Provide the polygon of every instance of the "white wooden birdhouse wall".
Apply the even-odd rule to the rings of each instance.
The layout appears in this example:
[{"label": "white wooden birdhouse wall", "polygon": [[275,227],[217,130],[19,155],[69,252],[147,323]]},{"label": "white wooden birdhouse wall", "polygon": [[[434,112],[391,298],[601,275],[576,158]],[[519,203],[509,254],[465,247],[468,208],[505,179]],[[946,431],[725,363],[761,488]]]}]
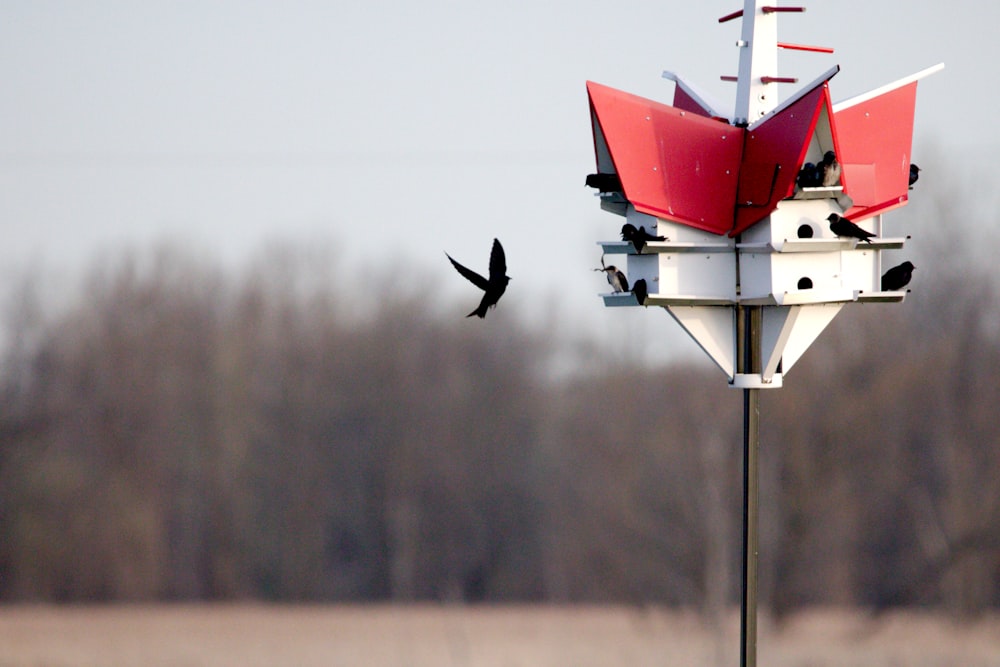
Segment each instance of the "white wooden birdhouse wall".
[{"label": "white wooden birdhouse wall", "polygon": [[843,215],[845,211],[834,198],[818,199],[790,199],[782,201],[769,217],[746,231],[737,245],[740,253],[741,303],[761,305],[775,305],[864,300],[902,300],[906,294],[879,295],[879,278],[881,274],[881,250],[902,248],[906,238],[883,238],[881,232],[881,214],[856,222],[861,227],[877,235],[869,242],[839,237],[830,232],[828,218],[831,213]]}]

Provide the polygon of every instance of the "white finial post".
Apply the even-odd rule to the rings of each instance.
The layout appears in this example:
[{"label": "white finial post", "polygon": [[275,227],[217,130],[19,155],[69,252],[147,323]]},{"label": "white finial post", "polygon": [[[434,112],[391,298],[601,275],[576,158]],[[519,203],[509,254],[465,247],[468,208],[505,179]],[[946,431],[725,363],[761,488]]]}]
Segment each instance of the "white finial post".
[{"label": "white finial post", "polygon": [[777,12],[773,6],[765,7],[764,0],[745,0],[742,18],[742,37],[737,44],[740,48],[740,54],[736,101],[734,116],[737,125],[751,124],[775,108],[778,102],[777,83],[769,80],[777,76]]}]

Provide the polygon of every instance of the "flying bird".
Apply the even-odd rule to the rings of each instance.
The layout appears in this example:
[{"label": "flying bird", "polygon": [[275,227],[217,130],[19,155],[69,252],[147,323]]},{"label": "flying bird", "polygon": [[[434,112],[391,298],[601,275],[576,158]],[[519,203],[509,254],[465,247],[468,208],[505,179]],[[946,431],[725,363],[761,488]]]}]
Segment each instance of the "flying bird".
[{"label": "flying bird", "polygon": [[635,295],[639,305],[645,306],[645,304],[648,294],[647,284],[645,279],[638,279],[633,286],[631,291]]},{"label": "flying bird", "polygon": [[[612,286],[614,293],[624,292],[628,291],[629,287],[627,279],[625,275],[612,264],[600,269],[593,269],[596,271],[601,271],[605,272],[608,283]],[[602,262],[603,265],[603,257]]]},{"label": "flying bird", "polygon": [[477,273],[465,267],[446,254],[451,263],[460,274],[476,286],[485,291],[478,307],[465,317],[477,316],[483,320],[488,308],[495,306],[500,298],[504,293],[511,278],[506,275],[506,264],[504,251],[499,241],[494,239],[489,262],[489,277],[485,278]]},{"label": "flying bird", "polygon": [[849,220],[835,213],[831,213],[827,218],[831,231],[839,237],[846,237],[855,238],[870,244],[872,242],[868,239],[875,237],[875,234],[868,232]]},{"label": "flying bird", "polygon": [[919,178],[920,167],[915,164],[911,163],[909,169],[909,189],[913,189],[913,185],[916,183]]},{"label": "flying bird", "polygon": [[822,175],[820,184],[825,187],[835,186],[839,181],[841,174],[841,167],[837,159],[834,151],[827,151],[824,155],[823,160],[818,167],[818,169]]},{"label": "flying bird", "polygon": [[638,253],[640,253],[648,241],[664,241],[667,237],[654,235],[646,231],[644,226],[637,227],[630,223],[625,223],[621,229],[621,239],[632,243]]},{"label": "flying bird", "polygon": [[911,262],[906,261],[890,269],[882,276],[881,283],[881,287],[882,291],[898,291],[903,289],[910,281],[912,277],[912,273],[915,268]]}]

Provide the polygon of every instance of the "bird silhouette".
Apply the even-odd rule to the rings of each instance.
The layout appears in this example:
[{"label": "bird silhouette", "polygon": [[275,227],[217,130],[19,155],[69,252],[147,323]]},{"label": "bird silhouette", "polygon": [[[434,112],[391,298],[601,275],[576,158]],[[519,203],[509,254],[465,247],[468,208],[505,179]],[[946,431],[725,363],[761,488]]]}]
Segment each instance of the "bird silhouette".
[{"label": "bird silhouette", "polygon": [[882,291],[898,291],[903,289],[910,281],[912,277],[912,273],[915,268],[911,262],[906,261],[896,266],[891,268],[882,276],[881,283],[881,287]]},{"label": "bird silhouette", "polygon": [[625,241],[631,242],[638,253],[641,253],[647,242],[652,241],[664,241],[667,237],[654,235],[646,231],[644,226],[637,227],[630,223],[625,223],[621,229],[621,238]]},{"label": "bird silhouette", "polygon": [[637,279],[631,290],[635,296],[639,305],[645,306],[645,304],[648,294],[647,284],[645,279]]},{"label": "bird silhouette", "polygon": [[588,174],[585,181],[586,186],[598,189],[601,193],[612,192],[622,192],[622,186],[620,178],[616,173],[595,173],[593,174]]},{"label": "bird silhouette", "polygon": [[831,213],[827,218],[830,224],[831,231],[839,237],[846,237],[855,238],[870,244],[872,242],[868,239],[875,237],[875,234],[868,232],[849,220],[835,213]]},{"label": "bird silhouette", "polygon": [[920,167],[915,164],[911,163],[909,169],[909,178],[908,183],[909,189],[913,189],[913,185],[916,183],[919,178]]},{"label": "bird silhouette", "polygon": [[835,186],[839,181],[841,174],[841,167],[837,159],[834,151],[827,151],[824,155],[823,161],[818,165],[818,169],[821,173],[821,185],[825,187]]},{"label": "bird silhouette", "polygon": [[807,161],[800,170],[796,180],[797,183],[800,188],[812,187],[816,187],[820,185],[822,181],[822,177],[816,164]]},{"label": "bird silhouette", "polygon": [[500,298],[504,293],[511,278],[506,275],[506,267],[505,254],[502,246],[498,240],[494,238],[489,264],[489,277],[486,278],[462,265],[445,253],[451,263],[462,276],[484,291],[482,299],[478,307],[465,317],[477,316],[483,320],[488,308],[495,306]]},{"label": "bird silhouette", "polygon": [[[603,271],[606,275],[608,283],[611,285],[615,293],[624,292],[628,291],[629,287],[627,279],[623,272],[619,270],[613,265],[609,265],[599,269],[593,269],[596,271]],[[602,262],[603,265],[603,257]]]}]

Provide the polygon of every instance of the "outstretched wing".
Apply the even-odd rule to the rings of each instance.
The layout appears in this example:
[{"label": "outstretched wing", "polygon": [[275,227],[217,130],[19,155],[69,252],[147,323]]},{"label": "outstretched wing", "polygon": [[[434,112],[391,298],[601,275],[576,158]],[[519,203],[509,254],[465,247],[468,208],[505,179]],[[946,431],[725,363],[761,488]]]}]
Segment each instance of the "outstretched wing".
[{"label": "outstretched wing", "polygon": [[[486,290],[489,283],[487,279],[457,262],[446,253],[446,255],[454,267],[460,274],[479,288],[483,290]],[[491,261],[491,270],[492,268],[492,259]]]},{"label": "outstretched wing", "polygon": [[505,254],[503,248],[498,240],[494,239],[489,265],[489,274],[491,280],[498,280],[503,278],[506,274],[506,267]]}]

